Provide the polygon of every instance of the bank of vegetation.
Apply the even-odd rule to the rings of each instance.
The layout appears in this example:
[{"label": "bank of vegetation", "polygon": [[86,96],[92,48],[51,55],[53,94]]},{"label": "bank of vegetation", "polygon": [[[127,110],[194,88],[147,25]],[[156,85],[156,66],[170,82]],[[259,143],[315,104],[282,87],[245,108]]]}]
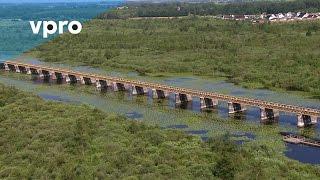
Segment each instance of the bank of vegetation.
[{"label": "bank of vegetation", "polygon": [[168,130],[163,130],[157,127],[151,127],[139,122],[129,121],[122,117],[105,113],[85,105],[69,105],[53,102],[46,102],[36,96],[21,92],[13,88],[0,85],[0,129],[1,133],[0,140],[0,178],[60,179],[125,178],[145,178],[150,179],[159,178],[164,179],[168,178],[191,179],[197,178],[210,179],[215,177],[223,179],[246,179],[250,176],[254,179],[285,178],[297,179],[302,178],[318,178],[320,170],[318,166],[305,165],[287,159],[283,157],[276,157],[271,149],[257,145],[249,149],[245,149],[231,141],[227,136],[212,138],[207,142],[203,142],[197,137],[189,136],[180,131]]},{"label": "bank of vegetation", "polygon": [[65,34],[48,43],[41,45],[32,51],[32,55],[45,61],[70,64],[94,66],[101,68],[136,71],[141,74],[154,75],[185,74],[218,78],[225,78],[229,81],[250,88],[261,88],[290,91],[300,91],[313,98],[320,98],[320,64],[319,53],[320,25],[319,21],[278,24],[266,24],[254,25],[250,23],[242,22],[218,20],[210,18],[189,17],[180,19],[104,20],[93,20],[85,24],[82,32],[78,35]]},{"label": "bank of vegetation", "polygon": [[296,12],[300,11],[303,12],[320,12],[320,2],[317,0],[299,0],[289,1],[283,0],[285,1],[257,1],[249,2],[245,1],[225,4],[209,3],[164,3],[160,4],[156,3],[131,3],[126,5],[124,9],[113,10],[102,14],[98,16],[98,18],[105,19],[122,19],[136,17],[173,17],[193,15],[198,15],[205,16],[210,15],[233,14],[243,15],[244,14],[260,14],[264,13],[271,14],[277,13]]}]

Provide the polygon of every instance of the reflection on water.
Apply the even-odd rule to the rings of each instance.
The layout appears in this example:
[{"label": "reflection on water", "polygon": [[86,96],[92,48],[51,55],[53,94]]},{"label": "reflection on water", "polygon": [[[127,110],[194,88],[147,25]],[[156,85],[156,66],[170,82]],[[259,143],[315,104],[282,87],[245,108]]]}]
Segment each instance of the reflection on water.
[{"label": "reflection on water", "polygon": [[170,125],[165,128],[178,129],[183,129],[188,128],[188,125],[182,124],[178,124],[180,125]]},{"label": "reflection on water", "polygon": [[202,136],[201,139],[203,141],[208,141],[209,139],[210,138],[206,136]]},{"label": "reflection on water", "polygon": [[188,133],[186,134],[199,135],[203,135],[208,133],[208,130],[188,130],[184,132]]},{"label": "reflection on water", "polygon": [[81,104],[81,102],[77,101],[74,100],[67,97],[63,97],[62,95],[55,95],[44,93],[39,93],[38,95],[42,98],[46,100],[50,100],[62,102],[72,103],[77,104]]},{"label": "reflection on water", "polygon": [[143,116],[143,114],[136,112],[127,112],[126,115],[127,118],[134,119],[141,119]]},{"label": "reflection on water", "polygon": [[249,139],[254,139],[255,137],[255,135],[251,133],[247,132],[235,132],[237,133],[233,133],[232,136],[235,137],[245,137]]}]

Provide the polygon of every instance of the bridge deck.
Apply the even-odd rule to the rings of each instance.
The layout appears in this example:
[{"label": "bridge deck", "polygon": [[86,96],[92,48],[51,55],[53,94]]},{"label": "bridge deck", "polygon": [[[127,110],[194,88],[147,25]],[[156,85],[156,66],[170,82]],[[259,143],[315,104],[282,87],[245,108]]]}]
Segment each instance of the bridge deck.
[{"label": "bridge deck", "polygon": [[244,105],[259,107],[263,108],[274,109],[281,111],[312,116],[320,117],[320,109],[315,109],[302,107],[291,105],[272,102],[264,101],[262,100],[249,98],[232,96],[228,95],[220,94],[212,92],[207,92],[199,90],[184,88],[175,87],[162,84],[132,80],[122,78],[107,76],[97,75],[95,74],[78,72],[70,70],[58,68],[53,68],[40,65],[35,65],[17,62],[11,61],[7,61],[6,64],[14,65],[49,71],[59,72],[59,73],[85,77],[90,78],[121,83],[148,88],[166,91],[174,93],[179,93],[186,94],[199,97],[208,98],[224,101],[230,102],[237,103]]}]

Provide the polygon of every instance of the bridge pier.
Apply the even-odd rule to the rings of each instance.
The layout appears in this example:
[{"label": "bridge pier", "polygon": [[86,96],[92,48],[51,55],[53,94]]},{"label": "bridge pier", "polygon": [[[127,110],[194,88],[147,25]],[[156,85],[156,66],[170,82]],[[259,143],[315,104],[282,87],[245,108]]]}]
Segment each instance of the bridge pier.
[{"label": "bridge pier", "polygon": [[42,80],[44,78],[44,74],[43,74],[41,69],[36,70],[37,72],[37,73]]},{"label": "bridge pier", "polygon": [[132,91],[132,86],[129,84],[124,84],[124,89],[127,91]]},{"label": "bridge pier", "polygon": [[175,100],[176,104],[185,103],[191,101],[192,101],[192,96],[187,94],[177,93],[175,95]]},{"label": "bridge pier", "polygon": [[54,71],[50,71],[49,74],[51,79],[53,80],[57,80],[57,77],[55,72]]},{"label": "bridge pier", "polygon": [[65,77],[67,85],[68,84],[70,84],[71,80],[69,76],[67,74]]},{"label": "bridge pier", "polygon": [[96,80],[97,81],[95,78],[90,78],[91,84],[94,84],[92,85],[96,84]]},{"label": "bridge pier", "polygon": [[81,77],[77,77],[77,82],[80,82],[81,85],[86,85],[86,83],[84,79],[84,77],[80,76]]},{"label": "bridge pier", "polygon": [[300,114],[298,114],[297,117],[297,126],[300,127],[304,127],[308,125],[313,125],[317,123],[317,118],[316,116],[312,116]]},{"label": "bridge pier", "polygon": [[313,116],[311,116],[311,124],[317,124],[317,118],[319,117]]},{"label": "bridge pier", "polygon": [[25,66],[18,66],[20,70],[20,72],[26,74],[27,72],[27,70]]},{"label": "bridge pier", "polygon": [[76,78],[76,83],[81,83],[79,84],[83,83],[81,81],[81,77],[79,76],[75,76]]},{"label": "bridge pier", "polygon": [[28,67],[26,67],[26,71],[28,75],[31,75],[32,73],[30,68]]},{"label": "bridge pier", "polygon": [[297,126],[300,127],[304,127],[305,125],[305,120],[302,114],[298,114],[300,115],[297,115],[297,119],[298,117],[297,122]]},{"label": "bridge pier", "polygon": [[15,69],[16,74],[17,73],[20,73],[21,72],[19,66],[18,65],[14,65]]},{"label": "bridge pier", "polygon": [[137,86],[131,86],[131,91],[132,95],[141,95],[145,94],[145,89],[143,87]]},{"label": "bridge pier", "polygon": [[81,76],[80,78],[79,76],[80,81],[79,82],[83,85],[91,85],[92,84],[91,79],[92,78],[89,78]]},{"label": "bridge pier", "polygon": [[33,68],[29,68],[31,73],[31,75],[39,75],[37,70]]},{"label": "bridge pier", "polygon": [[230,114],[231,114],[245,111],[246,109],[244,106],[239,103],[228,102],[229,115]]},{"label": "bridge pier", "polygon": [[168,97],[169,94],[167,94],[169,93],[162,90],[160,90],[152,89],[152,94],[153,98],[158,99],[163,99],[167,97]]},{"label": "bridge pier", "polygon": [[20,66],[16,65],[14,66],[15,68],[15,72],[20,73],[27,73],[26,67],[24,66]]},{"label": "bridge pier", "polygon": [[261,120],[274,119],[279,117],[279,111],[274,109],[264,108],[260,108],[260,110]]},{"label": "bridge pier", "polygon": [[211,108],[218,105],[218,100],[212,100],[214,99],[200,97],[200,109]]},{"label": "bridge pier", "polygon": [[41,73],[43,76],[43,78],[48,79],[50,79],[50,72],[45,70],[41,70],[42,73]]},{"label": "bridge pier", "polygon": [[66,83],[71,84],[76,84],[77,82],[77,77],[73,75],[66,74],[65,76],[66,82]]},{"label": "bridge pier", "polygon": [[62,73],[56,72],[55,71],[54,75],[56,78],[56,80],[61,80],[65,79],[64,75]]},{"label": "bridge pier", "polygon": [[97,90],[102,91],[107,89],[107,82],[104,80],[96,80],[96,86]]},{"label": "bridge pier", "polygon": [[6,71],[10,71],[9,65],[6,63],[4,64],[5,70]]},{"label": "bridge pier", "polygon": [[124,84],[115,82],[112,82],[112,86],[114,91],[124,91],[125,89]]}]

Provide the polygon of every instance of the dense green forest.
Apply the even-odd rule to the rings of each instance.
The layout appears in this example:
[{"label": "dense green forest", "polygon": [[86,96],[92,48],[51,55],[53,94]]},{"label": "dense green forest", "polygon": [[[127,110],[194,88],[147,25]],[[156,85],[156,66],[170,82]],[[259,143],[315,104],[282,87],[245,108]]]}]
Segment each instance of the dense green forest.
[{"label": "dense green forest", "polygon": [[248,88],[258,88],[279,89],[291,91],[302,91],[315,98],[320,98],[320,61],[319,57],[320,25],[319,21],[275,24],[265,24],[255,25],[250,23],[218,20],[210,18],[189,17],[176,19],[130,20],[94,20],[85,24],[82,33],[77,36],[66,34],[36,48],[32,51],[33,56],[38,57],[45,61],[70,64],[95,66],[105,68],[133,70],[148,75],[167,75],[171,73],[190,74],[201,76],[226,78],[230,81]]},{"label": "dense green forest", "polygon": [[281,1],[271,2],[265,1],[243,2],[223,4],[209,3],[166,3],[156,4],[152,3],[134,4],[128,4],[128,9],[119,10],[115,10],[104,13],[98,16],[98,18],[105,19],[113,19],[135,17],[167,17],[186,16],[190,14],[203,16],[206,15],[233,14],[260,14],[265,13],[269,14],[276,13],[297,12],[299,11],[306,12],[320,12],[320,0],[296,0],[294,1]]},{"label": "dense green forest", "polygon": [[164,130],[157,127],[148,126],[140,122],[129,121],[122,117],[101,112],[94,108],[83,105],[68,105],[60,103],[45,101],[36,96],[19,91],[14,88],[4,86],[0,84],[0,172],[0,178],[35,179],[116,179],[120,178],[141,179],[152,179],[156,178],[165,179],[192,179],[196,178],[211,179],[215,177],[223,179],[264,179],[281,178],[295,179],[308,178],[314,179],[320,176],[320,170],[318,166],[304,165],[280,156],[276,156],[274,151],[266,147],[256,145],[249,149],[238,146],[229,139],[228,135],[212,138],[207,142],[202,142],[198,137],[186,135],[182,132],[173,130]]}]

